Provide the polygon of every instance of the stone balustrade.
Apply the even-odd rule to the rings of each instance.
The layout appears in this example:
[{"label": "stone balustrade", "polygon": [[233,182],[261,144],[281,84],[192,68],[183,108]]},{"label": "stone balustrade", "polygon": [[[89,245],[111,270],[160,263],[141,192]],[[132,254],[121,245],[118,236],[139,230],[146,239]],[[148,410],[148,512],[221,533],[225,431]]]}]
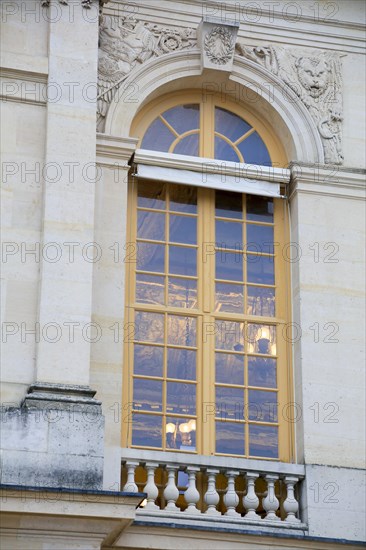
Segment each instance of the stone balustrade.
[{"label": "stone balustrade", "polygon": [[176,517],[206,520],[222,521],[246,524],[259,524],[275,527],[303,529],[307,526],[301,521],[298,496],[301,482],[304,477],[304,466],[277,462],[227,457],[209,457],[176,453],[130,449],[122,449],[123,478],[123,491],[133,492],[142,491],[146,493],[146,498],[137,515],[157,515],[161,517]]}]

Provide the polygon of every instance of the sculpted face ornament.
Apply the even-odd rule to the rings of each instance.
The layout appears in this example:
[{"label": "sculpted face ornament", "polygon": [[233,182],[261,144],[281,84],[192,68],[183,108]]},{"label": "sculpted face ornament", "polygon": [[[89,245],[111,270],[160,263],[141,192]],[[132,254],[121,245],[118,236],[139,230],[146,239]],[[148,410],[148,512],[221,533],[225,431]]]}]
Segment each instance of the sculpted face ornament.
[{"label": "sculpted face ornament", "polygon": [[210,60],[212,62],[219,65],[224,65],[231,59],[234,48],[234,42],[232,34],[225,28],[217,26],[212,29],[206,36],[204,41],[204,45],[207,56]]},{"label": "sculpted face ornament", "polygon": [[296,62],[298,78],[301,84],[309,93],[313,98],[317,98],[323,94],[328,87],[329,83],[329,68],[326,62],[321,59],[310,57],[301,57]]}]

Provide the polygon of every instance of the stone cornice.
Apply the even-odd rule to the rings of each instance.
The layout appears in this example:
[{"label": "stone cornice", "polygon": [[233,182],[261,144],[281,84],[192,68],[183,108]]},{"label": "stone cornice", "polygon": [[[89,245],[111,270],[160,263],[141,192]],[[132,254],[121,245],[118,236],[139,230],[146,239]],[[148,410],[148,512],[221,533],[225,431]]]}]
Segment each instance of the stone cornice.
[{"label": "stone cornice", "polygon": [[[291,21],[291,17],[284,18],[283,13],[278,9],[267,10],[262,5],[261,12],[261,17],[256,19],[258,12],[256,7],[245,3],[245,16],[237,16],[240,22],[238,39],[248,44],[255,44],[261,41],[298,46],[307,47],[318,48],[347,52],[364,53],[364,27],[362,23],[337,19],[324,13],[324,17],[319,17],[302,14],[295,21]],[[169,10],[164,6],[164,2],[153,0],[135,2],[138,7],[138,16],[140,20],[163,25],[177,25],[177,18],[181,27],[190,26],[196,27],[199,23],[203,14],[202,4],[194,0],[188,0],[173,2],[169,2]],[[211,15],[220,16],[221,5],[227,8],[227,19],[234,19],[235,4],[242,7],[242,3],[234,3],[233,7],[218,0],[204,3],[205,13],[209,14],[209,9],[216,10],[216,14],[212,10]],[[121,3],[117,0],[111,0],[104,10],[106,14],[111,14],[121,13],[122,9]],[[301,32],[296,27],[301,24]]]},{"label": "stone cornice", "polygon": [[288,194],[290,200],[297,194],[307,194],[329,196],[337,198],[359,200],[365,200],[366,196],[366,192],[365,179],[366,171],[362,169],[343,167],[338,166],[312,165],[304,163],[290,163],[291,177]]},{"label": "stone cornice", "polygon": [[128,162],[135,151],[138,142],[138,138],[120,137],[97,133],[97,141],[96,152],[97,164],[116,168],[116,165],[128,168]]}]

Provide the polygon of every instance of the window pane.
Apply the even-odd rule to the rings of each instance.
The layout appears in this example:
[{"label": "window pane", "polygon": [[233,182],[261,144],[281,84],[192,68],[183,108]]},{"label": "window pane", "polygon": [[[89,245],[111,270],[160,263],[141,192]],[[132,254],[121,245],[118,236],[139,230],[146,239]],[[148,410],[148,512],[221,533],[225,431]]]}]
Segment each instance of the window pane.
[{"label": "window pane", "polygon": [[135,378],[133,386],[133,395],[134,399],[133,408],[142,411],[151,411],[158,412],[162,410],[162,381]]},{"label": "window pane", "polygon": [[153,447],[162,447],[162,417],[155,415],[133,414],[132,423],[133,423],[132,438],[132,444],[135,445]]},{"label": "window pane", "polygon": [[168,378],[173,378],[185,380],[196,380],[196,351],[192,350],[172,348],[168,348],[167,369],[167,374]]},{"label": "window pane", "polygon": [[199,156],[199,134],[191,134],[186,136],[180,140],[174,148],[173,153],[177,154],[193,156]]},{"label": "window pane", "polygon": [[167,382],[167,412],[171,414],[181,414],[196,415],[196,384],[187,384],[175,382]]},{"label": "window pane", "polygon": [[242,314],[244,309],[244,303],[243,286],[239,285],[222,283],[216,283],[216,302],[215,311],[230,312]]},{"label": "window pane", "polygon": [[276,359],[260,357],[248,357],[248,368],[249,386],[255,386],[272,388],[276,388]]},{"label": "window pane", "polygon": [[216,279],[223,279],[235,281],[243,281],[243,258],[242,253],[238,252],[232,253],[227,252],[223,250],[218,250],[215,255],[216,263]]},{"label": "window pane", "polygon": [[[216,348],[225,350],[241,352],[244,351],[244,328],[242,323],[227,321],[216,321],[213,327],[208,327],[206,339],[212,334],[216,334]],[[214,331],[213,333],[211,329]]]},{"label": "window pane", "polygon": [[237,250],[243,250],[242,223],[216,220],[215,227],[215,236],[216,246],[226,249],[229,248]]},{"label": "window pane", "polygon": [[194,248],[189,248],[181,246],[177,246],[169,245],[169,273],[174,274],[190,276],[195,276],[197,272],[197,250]]},{"label": "window pane", "polygon": [[162,183],[158,182],[152,182],[138,181],[138,206],[141,207],[159,209],[165,209],[166,204],[165,201],[166,189],[166,185]]},{"label": "window pane", "polygon": [[276,329],[274,326],[254,324],[248,324],[246,334],[246,338],[248,345],[248,353],[256,353],[274,355],[276,354]]},{"label": "window pane", "polygon": [[248,282],[253,283],[265,284],[274,285],[274,256],[260,256],[253,254],[246,256],[247,270],[247,278]]},{"label": "window pane", "polygon": [[247,224],[247,245],[246,250],[256,252],[270,254],[274,254],[274,230],[273,226],[262,226],[254,224]]},{"label": "window pane", "polygon": [[133,327],[131,327],[131,337],[137,341],[148,341],[156,343],[162,343],[164,339],[164,315],[159,313],[145,312],[139,311],[135,313],[135,322]]},{"label": "window pane", "polygon": [[216,453],[224,453],[232,455],[244,455],[244,424],[238,423],[224,422],[216,421]]},{"label": "window pane", "polygon": [[196,319],[192,317],[185,317],[174,315],[168,315],[168,344],[185,346],[189,347],[196,346]]},{"label": "window pane", "polygon": [[165,246],[161,244],[157,244],[142,242],[137,242],[137,269],[140,270],[156,272],[164,272],[164,254]]},{"label": "window pane", "polygon": [[181,215],[170,214],[169,229],[169,241],[174,242],[189,244],[197,244],[197,218],[195,217],[179,216]]},{"label": "window pane", "polygon": [[152,240],[156,240],[165,241],[165,214],[155,212],[143,211],[138,211],[137,224],[137,237]]},{"label": "window pane", "polygon": [[249,419],[258,422],[277,422],[278,418],[277,405],[277,392],[270,392],[253,390],[249,390]]},{"label": "window pane", "polygon": [[216,352],[216,382],[220,383],[242,385],[244,384],[244,356],[237,354],[230,354],[220,353]]},{"label": "window pane", "polygon": [[135,344],[134,349],[134,374],[141,375],[154,376],[161,377],[163,374],[163,348],[154,346],[145,345],[141,345]]},{"label": "window pane", "polygon": [[187,104],[183,105],[176,106],[164,112],[162,116],[175,130],[179,135],[187,131],[199,128],[199,104]]},{"label": "window pane", "polygon": [[248,296],[247,297],[247,311],[248,315],[271,316],[275,316],[275,290],[272,288],[267,288],[252,286],[248,286],[247,289]]},{"label": "window pane", "polygon": [[218,417],[222,420],[233,420],[235,421],[244,420],[244,390],[237,388],[230,388],[218,386],[216,388],[216,417]]},{"label": "window pane", "polygon": [[271,198],[261,197],[253,195],[246,195],[246,204],[247,218],[248,220],[268,222],[269,223],[273,222],[273,199]]},{"label": "window pane", "polygon": [[172,184],[169,186],[170,204],[170,210],[181,212],[192,213],[197,213],[197,189],[194,187],[176,184]]},{"label": "window pane", "polygon": [[267,148],[264,143],[262,139],[257,132],[254,132],[240,143],[238,147],[244,159],[244,163],[251,164],[268,166],[272,165],[270,157]]},{"label": "window pane", "polygon": [[169,297],[168,304],[174,307],[197,308],[197,280],[179,278],[173,277],[169,277],[168,289],[169,293]]},{"label": "window pane", "polygon": [[215,131],[220,133],[226,136],[232,141],[236,141],[252,128],[251,126],[237,115],[224,109],[216,107],[215,110]]},{"label": "window pane", "polygon": [[242,195],[239,193],[215,191],[215,205],[216,211],[215,216],[220,217],[242,219],[243,216],[242,211],[243,208],[242,203]]},{"label": "window pane", "polygon": [[253,425],[249,425],[249,452],[251,456],[265,457],[270,458],[278,458],[278,428],[273,426]]},{"label": "window pane", "polygon": [[225,160],[233,162],[240,162],[239,158],[233,147],[220,137],[215,136],[215,159]]},{"label": "window pane", "polygon": [[[176,417],[167,417],[166,422],[166,445],[168,449],[175,449],[189,451],[196,451],[196,419],[189,419],[182,417],[178,418]],[[184,472],[178,472],[178,485],[181,485],[181,476],[179,474]]]},{"label": "window pane", "polygon": [[158,151],[168,152],[170,146],[173,142],[176,137],[164,123],[157,117],[151,124],[145,134],[142,141],[141,146],[142,149],[147,149],[151,150]]},{"label": "window pane", "polygon": [[153,304],[164,305],[164,277],[160,276],[137,274],[136,277],[136,302],[149,304]]}]

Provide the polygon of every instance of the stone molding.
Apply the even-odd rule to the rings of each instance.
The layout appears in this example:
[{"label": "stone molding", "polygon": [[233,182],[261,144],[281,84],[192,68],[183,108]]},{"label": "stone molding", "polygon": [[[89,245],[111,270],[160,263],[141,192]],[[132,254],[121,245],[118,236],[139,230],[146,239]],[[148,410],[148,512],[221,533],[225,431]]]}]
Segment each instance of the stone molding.
[{"label": "stone molding", "polygon": [[31,385],[25,398],[22,404],[28,407],[36,403],[43,402],[66,403],[70,403],[101,406],[101,401],[94,399],[96,392],[88,386],[78,385],[58,384],[43,382],[38,382]]},{"label": "stone molding", "polygon": [[202,69],[211,69],[231,72],[234,56],[236,39],[239,27],[239,23],[233,22],[228,22],[222,23],[221,19],[204,17],[200,25],[198,31],[198,40],[201,51]]},{"label": "stone molding", "polygon": [[323,145],[325,164],[343,164],[342,137],[342,104],[343,100],[342,87],[341,62],[339,54],[327,52],[318,52],[289,49],[279,46],[270,45],[254,47],[238,43],[235,50],[238,55],[260,64],[268,71],[276,75],[286,86],[290,88],[308,109],[316,125]]}]

